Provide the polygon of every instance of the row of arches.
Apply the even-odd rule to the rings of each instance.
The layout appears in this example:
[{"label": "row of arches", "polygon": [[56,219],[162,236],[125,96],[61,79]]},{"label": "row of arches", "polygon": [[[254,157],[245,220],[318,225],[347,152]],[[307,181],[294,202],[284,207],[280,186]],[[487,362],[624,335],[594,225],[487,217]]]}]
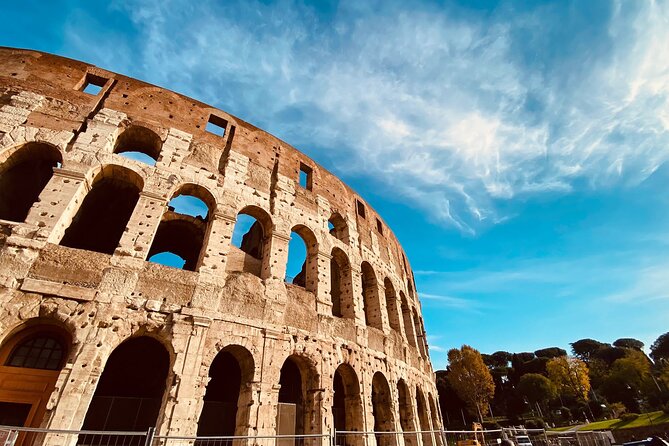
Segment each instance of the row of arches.
[{"label": "row of arches", "polygon": [[[91,182],[89,191],[83,199],[65,234],[62,244],[105,253],[113,253],[144,187],[144,182],[140,175],[128,168],[113,164],[104,166]],[[53,175],[53,168],[62,166],[62,154],[58,148],[48,143],[30,142],[15,150],[5,152],[0,158],[0,219],[23,222],[33,204],[39,200],[39,196]],[[205,239],[208,220],[216,207],[216,200],[206,188],[192,184],[186,184],[173,194],[161,222],[163,226],[156,236],[159,240],[168,239],[171,233],[185,231],[189,237],[181,237],[190,245],[201,246]],[[266,246],[272,227],[271,217],[259,207],[250,206],[241,210],[238,217],[248,220],[239,226],[237,237],[233,237],[240,249],[260,261],[268,250]],[[117,139],[114,152],[121,154],[143,154],[158,160],[161,141],[159,136],[152,131],[143,127],[133,126],[125,130]],[[172,246],[160,240],[152,251],[154,255],[164,247],[180,257],[187,269],[197,269],[197,255],[183,243]],[[348,244],[348,229],[346,221],[339,213],[334,212],[328,221],[329,232],[334,237]],[[291,229],[292,238],[299,240],[308,248],[317,245],[316,237],[310,229],[302,225],[297,225]],[[290,281],[304,286],[306,272],[299,263],[298,274],[289,275]],[[186,210],[182,213],[172,205],[180,200]],[[192,222],[182,216],[194,217]],[[86,230],[94,226],[94,231]]]},{"label": "row of arches", "polygon": [[[142,431],[157,425],[171,382],[171,357],[163,343],[150,335],[139,335],[126,340],[112,351],[105,363],[84,417],[81,429],[100,431]],[[59,375],[72,350],[72,339],[60,326],[40,322],[22,329],[9,337],[0,348],[0,425],[39,426],[45,413],[46,403],[53,391]],[[397,383],[394,393],[382,371],[373,375],[370,392],[364,392],[355,370],[349,363],[342,363],[336,369],[331,379],[332,396],[330,409],[333,427],[338,431],[361,432],[365,430],[364,399],[366,394],[371,400],[374,432],[393,432],[396,428],[395,407],[399,407],[399,425],[404,432],[438,429],[440,425],[433,396],[427,395],[430,406],[428,411],[425,395],[417,385],[415,401],[411,401],[409,387],[402,378]],[[229,345],[218,352],[209,367],[205,390],[197,423],[197,436],[227,436],[247,434],[255,370],[253,355],[241,345]],[[279,435],[319,434],[322,426],[322,399],[318,396],[322,386],[318,365],[305,355],[293,354],[286,358],[281,368],[278,383],[276,431]],[[378,434],[378,444],[393,445],[392,437]],[[414,421],[414,407],[418,416],[418,425]]]},{"label": "row of arches", "polygon": [[[109,254],[113,254],[126,230],[144,187],[144,181],[140,175],[127,167],[111,164],[103,166],[90,183],[90,189],[84,196],[60,241],[63,246]],[[162,214],[147,254],[147,260],[191,271],[197,271],[202,261],[211,226],[212,216],[216,209],[216,199],[206,188],[186,182],[174,192]],[[45,143],[29,143],[10,154],[0,165],[0,218],[22,222],[52,176],[54,168],[62,163],[61,152],[55,147]],[[265,279],[268,273],[273,224],[271,216],[258,206],[247,206],[239,211],[232,236],[232,249],[241,254],[241,269]],[[318,285],[318,261],[319,243],[313,231],[304,225],[295,225],[291,231],[291,240],[288,247],[286,282],[315,292]],[[330,294],[333,317],[355,318],[353,271],[346,253],[338,246],[331,251],[330,270]],[[392,282],[386,277],[383,281],[387,317],[391,328],[400,331],[400,318],[404,325],[405,337],[411,345],[418,347],[423,356],[427,358],[427,350],[422,333],[422,323],[415,307],[411,309],[403,290],[397,296]],[[370,263],[361,263],[361,295],[365,324],[383,329],[381,299],[378,279]],[[115,151],[119,153],[133,153],[133,148],[144,147],[139,152],[159,156],[160,138],[148,129],[132,127],[122,133],[117,140]],[[329,220],[330,234],[348,243],[348,229],[345,219],[335,211]],[[413,300],[412,285],[407,281],[408,296]],[[423,341],[418,343],[415,334],[419,334]]]}]

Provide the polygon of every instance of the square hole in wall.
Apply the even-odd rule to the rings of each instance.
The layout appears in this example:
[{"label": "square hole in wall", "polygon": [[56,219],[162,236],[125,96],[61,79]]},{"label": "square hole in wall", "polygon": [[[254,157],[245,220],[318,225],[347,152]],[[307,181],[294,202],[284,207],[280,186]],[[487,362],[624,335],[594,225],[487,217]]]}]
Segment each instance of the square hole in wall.
[{"label": "square hole in wall", "polygon": [[366,218],[365,206],[360,200],[356,200],[356,206],[358,215],[363,218]]},{"label": "square hole in wall", "polygon": [[383,225],[381,221],[377,218],[376,221],[377,230],[379,233],[379,234],[383,235]]},{"label": "square hole in wall", "polygon": [[312,168],[303,163],[300,163],[299,182],[300,186],[308,190],[312,190]]},{"label": "square hole in wall", "polygon": [[206,127],[206,131],[213,134],[222,137],[224,136],[227,128],[228,122],[224,119],[220,117],[214,115],[210,115]]},{"label": "square hole in wall", "polygon": [[81,91],[90,95],[97,96],[100,92],[108,80],[108,79],[90,73],[86,73],[84,81],[81,88]]}]

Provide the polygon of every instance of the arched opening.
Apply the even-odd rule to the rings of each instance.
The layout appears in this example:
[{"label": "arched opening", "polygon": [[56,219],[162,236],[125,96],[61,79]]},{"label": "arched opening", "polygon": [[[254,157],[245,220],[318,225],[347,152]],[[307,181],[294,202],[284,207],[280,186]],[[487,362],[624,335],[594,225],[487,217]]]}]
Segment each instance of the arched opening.
[{"label": "arched opening", "polygon": [[334,237],[343,242],[347,244],[349,243],[349,235],[348,226],[345,220],[338,212],[334,212],[331,216],[328,221],[328,229],[330,234]]},{"label": "arched opening", "polygon": [[377,279],[373,269],[368,262],[363,262],[361,267],[362,279],[362,289],[363,305],[365,317],[365,321],[367,325],[382,329],[382,324],[381,311],[379,299]]},{"label": "arched opening", "polygon": [[427,355],[424,333],[421,320],[417,312],[416,307],[413,310],[413,317],[414,327],[416,334],[417,339],[416,340],[417,346],[421,354],[421,356],[425,358]]},{"label": "arched opening", "polygon": [[21,222],[25,220],[32,205],[37,201],[40,194],[53,175],[53,168],[59,166],[62,162],[61,152],[54,146],[44,143],[31,142],[26,144],[11,154],[0,166],[0,219]]},{"label": "arched opening", "polygon": [[[432,430],[436,431],[440,430],[441,426],[434,398],[429,392],[427,397],[429,402],[432,422]],[[443,444],[441,436],[442,435],[436,434],[434,436],[435,444],[438,446],[442,446]]]},{"label": "arched opening", "polygon": [[415,446],[418,444],[417,437],[414,421],[413,410],[410,400],[409,390],[404,380],[400,379],[397,384],[399,409],[400,421],[400,425],[403,432],[404,441],[406,446]]},{"label": "arched opening", "polygon": [[[336,369],[333,380],[333,386],[334,392],[332,409],[334,426],[336,431],[363,431],[363,425],[362,404],[360,393],[359,381],[355,372],[351,366],[347,364],[342,364]],[[347,439],[344,435],[345,444],[356,444],[361,438],[351,436]]]},{"label": "arched opening", "polygon": [[384,434],[383,432],[394,432],[394,422],[390,389],[387,381],[384,375],[380,372],[376,372],[373,377],[372,382],[372,409],[374,421],[374,429],[377,445],[382,446],[394,446],[396,442],[394,433],[390,434]]},{"label": "arched opening", "polygon": [[86,414],[82,430],[143,431],[156,425],[165,390],[170,361],[169,353],[159,341],[147,336],[140,336],[123,342],[110,355],[105,366]]},{"label": "arched opening", "polygon": [[143,180],[138,174],[129,169],[115,165],[106,165],[97,175],[93,181],[91,189],[85,197],[71,223],[65,232],[60,244],[72,248],[83,249],[112,255],[117,246],[138,201],[140,192],[143,188]]},{"label": "arched opening", "polygon": [[46,405],[54,388],[61,370],[67,359],[71,343],[69,333],[54,325],[41,324],[30,326],[21,330],[4,342],[0,350],[0,425],[39,427],[46,411]]},{"label": "arched opening", "polygon": [[208,232],[210,216],[215,206],[215,199],[204,187],[188,184],[183,186],[175,193],[162,217],[148,255],[149,261],[194,272],[199,266],[206,237]]},{"label": "arched opening", "polygon": [[331,254],[330,269],[331,273],[330,278],[330,282],[331,286],[330,293],[332,301],[332,312],[335,317],[355,318],[355,313],[353,299],[352,272],[348,258],[341,249],[334,247]]},{"label": "arched opening", "polygon": [[153,166],[159,158],[162,145],[161,138],[153,131],[145,127],[133,125],[125,129],[117,138],[114,148],[114,152],[128,158],[145,163]]},{"label": "arched opening", "polygon": [[420,430],[423,431],[422,437],[424,446],[433,446],[432,435],[433,434],[429,433],[431,429],[429,422],[425,400],[420,388],[416,387],[416,404],[417,410],[420,426]]},{"label": "arched opening", "polygon": [[253,378],[253,359],[249,351],[240,346],[230,346],[218,353],[210,367],[209,374],[210,378],[203,401],[202,411],[199,418],[197,436],[221,436],[244,435],[244,430],[248,420],[248,413],[247,408],[250,401],[250,392],[246,389]]},{"label": "arched opening", "polygon": [[270,216],[263,210],[255,206],[248,206],[241,210],[238,214],[232,237],[232,245],[228,255],[226,269],[229,271],[239,271],[248,272],[260,277],[264,277],[263,271],[265,267],[265,263],[269,255],[270,247],[272,225]]},{"label": "arched opening", "polygon": [[279,382],[280,386],[278,398],[276,429],[277,435],[299,435],[320,433],[320,414],[319,407],[314,399],[315,393],[318,388],[318,378],[314,369],[305,358],[293,355],[286,359],[281,369]]},{"label": "arched opening", "polygon": [[391,328],[399,332],[400,330],[399,314],[397,304],[397,299],[394,287],[390,279],[386,277],[384,280],[386,307],[388,315],[389,325],[390,323]]},{"label": "arched opening", "polygon": [[317,241],[312,231],[305,226],[301,225],[296,225],[291,231],[291,236],[288,249],[288,256],[285,281],[304,288],[315,293],[316,289],[318,271],[317,258],[317,254],[318,248]]},{"label": "arched opening", "polygon": [[416,347],[415,331],[414,330],[411,310],[408,304],[406,297],[402,291],[400,291],[401,306],[402,310],[402,314],[404,326],[405,336],[410,345]]}]

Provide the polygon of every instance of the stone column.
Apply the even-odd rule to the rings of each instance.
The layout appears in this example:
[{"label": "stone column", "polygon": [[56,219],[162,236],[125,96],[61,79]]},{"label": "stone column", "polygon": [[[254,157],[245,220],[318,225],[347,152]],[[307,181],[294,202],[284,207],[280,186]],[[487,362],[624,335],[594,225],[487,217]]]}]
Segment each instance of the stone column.
[{"label": "stone column", "polygon": [[331,287],[331,277],[330,264],[332,256],[325,252],[319,251],[317,255],[318,272],[316,290],[316,309],[319,314],[330,316],[332,315],[332,297],[330,293]]},{"label": "stone column", "polygon": [[58,168],[54,168],[53,175],[40,194],[38,201],[34,203],[26,219],[26,225],[38,228],[34,238],[52,243],[58,243],[72,220],[85,196],[91,188],[85,178],[85,172]]},{"label": "stone column", "polygon": [[161,217],[166,209],[167,201],[158,194],[147,191],[142,191],[124,232],[115,251],[115,255],[128,256],[146,260],[154,237],[160,223]]},{"label": "stone column", "polygon": [[[88,409],[107,361],[113,350],[115,342],[109,342],[109,338],[117,337],[105,323],[101,323],[106,327],[95,332],[95,341],[87,342],[89,339],[83,338],[83,344],[80,351],[75,358],[73,362],[66,365],[61,373],[63,386],[56,401],[53,401],[55,394],[48,405],[54,407],[48,429],[78,430],[82,428]],[[65,444],[72,441],[72,438],[63,438],[63,442],[58,444]]]},{"label": "stone column", "polygon": [[236,217],[221,211],[217,210],[212,216],[208,233],[203,243],[203,250],[202,259],[200,263],[199,272],[204,273],[209,273],[218,276],[225,276],[226,272],[227,258],[236,221]]},{"label": "stone column", "polygon": [[206,335],[211,322],[209,319],[196,316],[175,316],[174,324],[172,328],[173,336],[172,342],[176,357],[172,369],[176,383],[171,389],[164,413],[163,420],[159,427],[160,435],[187,436],[195,436],[197,432],[198,422],[203,403],[203,399],[206,389],[208,372],[201,376],[201,366]]},{"label": "stone column", "polygon": [[362,289],[362,275],[359,265],[351,263],[352,291],[353,299],[355,310],[355,315],[356,325],[366,326],[365,320],[364,301]]},{"label": "stone column", "polygon": [[[275,331],[270,329],[263,329],[264,339],[261,360],[261,381],[258,386],[259,387],[258,398],[252,406],[251,411],[256,413],[257,429],[257,435],[275,435],[276,431],[276,422],[278,398],[280,387],[279,382],[280,376],[281,362],[274,364],[281,359],[278,356],[283,350],[280,345],[283,341],[281,333]],[[273,353],[276,352],[277,356]]]},{"label": "stone column", "polygon": [[387,335],[389,333],[390,329],[387,304],[386,303],[385,292],[385,288],[383,284],[383,280],[380,276],[377,279],[377,287],[378,305],[380,314],[381,326],[382,331]]},{"label": "stone column", "polygon": [[288,247],[290,240],[290,235],[286,236],[275,231],[271,233],[270,247],[269,252],[263,252],[263,266],[261,276],[264,279],[269,278],[285,280],[286,270],[286,266],[288,258]]}]

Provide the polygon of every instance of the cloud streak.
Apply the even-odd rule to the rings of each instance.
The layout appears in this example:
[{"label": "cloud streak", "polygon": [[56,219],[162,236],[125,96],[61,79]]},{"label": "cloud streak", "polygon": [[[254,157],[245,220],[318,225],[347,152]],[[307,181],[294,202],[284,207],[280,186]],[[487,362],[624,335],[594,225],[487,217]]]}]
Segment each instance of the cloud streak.
[{"label": "cloud streak", "polygon": [[[389,197],[401,197],[437,220],[469,233],[506,219],[512,211],[500,204],[520,196],[570,192],[577,188],[603,188],[636,184],[646,178],[669,158],[669,9],[668,2],[613,2],[603,21],[582,26],[581,8],[566,8],[558,13],[549,5],[510,15],[512,5],[504,5],[488,15],[475,15],[451,5],[440,10],[425,4],[406,10],[399,4],[340,4],[336,9],[321,11],[288,0],[272,5],[249,2],[222,5],[212,1],[193,3],[174,0],[115,5],[133,22],[138,38],[118,45],[133,54],[117,58],[134,75],[213,103],[272,132],[334,169],[341,176],[364,176],[383,186]],[[72,45],[95,61],[99,58],[80,33],[70,32]]]}]

